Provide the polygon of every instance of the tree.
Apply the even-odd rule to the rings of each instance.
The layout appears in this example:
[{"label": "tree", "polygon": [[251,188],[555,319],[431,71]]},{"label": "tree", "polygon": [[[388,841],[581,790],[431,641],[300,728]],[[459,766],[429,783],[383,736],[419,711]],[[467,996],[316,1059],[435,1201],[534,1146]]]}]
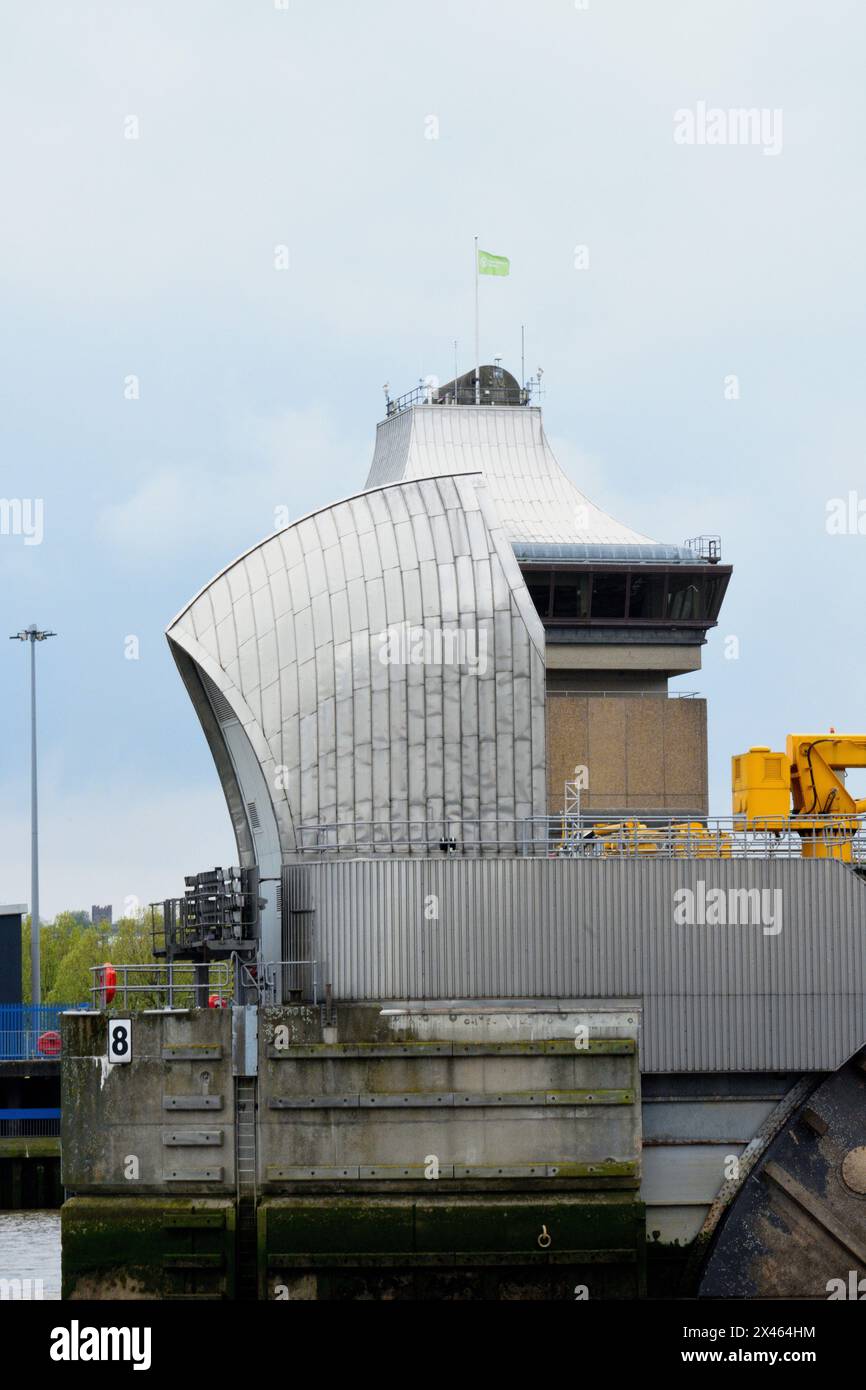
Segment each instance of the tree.
[{"label": "tree", "polygon": [[[42,1002],[48,1004],[71,1004],[88,1005],[94,1002],[90,990],[94,984],[91,969],[108,961],[126,964],[154,964],[150,923],[142,909],[136,916],[120,919],[107,934],[103,928],[92,926],[85,913],[68,911],[59,913],[52,924],[41,923],[40,935]],[[23,961],[22,978],[24,1002],[32,1002],[30,957],[31,922],[29,916],[23,922],[22,941]]]}]

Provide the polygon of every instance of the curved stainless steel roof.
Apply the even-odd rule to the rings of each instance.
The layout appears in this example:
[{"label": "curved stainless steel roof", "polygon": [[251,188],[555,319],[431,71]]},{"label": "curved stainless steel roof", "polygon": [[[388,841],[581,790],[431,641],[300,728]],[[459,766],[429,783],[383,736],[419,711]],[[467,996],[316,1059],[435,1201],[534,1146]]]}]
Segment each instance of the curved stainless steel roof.
[{"label": "curved stainless steel roof", "polygon": [[513,545],[524,544],[608,546],[655,546],[654,541],[615,520],[583,495],[560,468],[545,434],[540,408],[422,404],[413,406],[381,422],[377,427],[376,446],[366,486],[435,475],[479,471],[483,474],[506,536]]},{"label": "curved stainless steel roof", "polygon": [[478,477],[457,476],[398,483],[368,491],[297,521],[247,552],[208,584],[168,628],[167,636],[217,762],[243,861],[269,865],[297,852],[297,827],[322,822],[428,820],[487,817],[500,820],[543,813],[545,803],[544,632],[484,484]]}]

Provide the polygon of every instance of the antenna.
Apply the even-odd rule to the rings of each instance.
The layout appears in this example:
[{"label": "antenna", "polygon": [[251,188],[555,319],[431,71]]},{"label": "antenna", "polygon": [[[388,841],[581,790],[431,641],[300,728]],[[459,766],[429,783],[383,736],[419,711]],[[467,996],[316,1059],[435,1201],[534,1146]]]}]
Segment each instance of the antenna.
[{"label": "antenna", "polygon": [[525,376],[525,326],[521,325],[521,386],[525,387],[526,383]]},{"label": "antenna", "polygon": [[534,395],[537,400],[540,400],[544,393],[542,387],[542,379],[544,374],[544,370],[540,365],[536,371],[536,376],[530,379],[526,384],[527,399],[529,399]]}]

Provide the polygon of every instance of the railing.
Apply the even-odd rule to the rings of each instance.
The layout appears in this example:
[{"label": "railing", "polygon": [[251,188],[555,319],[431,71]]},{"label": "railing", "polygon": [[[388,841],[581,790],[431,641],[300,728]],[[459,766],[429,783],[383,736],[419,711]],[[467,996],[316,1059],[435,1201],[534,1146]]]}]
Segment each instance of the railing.
[{"label": "railing", "polygon": [[[398,414],[414,405],[434,405],[447,404],[476,405],[475,385],[444,388],[426,384],[421,384],[415,388],[394,399],[387,398],[386,417]],[[479,405],[492,405],[524,406],[531,403],[532,393],[531,385],[516,388],[503,384],[481,386]]]},{"label": "railing", "polygon": [[302,854],[327,855],[334,852],[373,853],[475,854],[492,850],[511,854],[546,853],[548,848],[547,817],[514,820],[488,819],[459,820],[347,821],[301,826],[298,832],[298,848]]},{"label": "railing", "polygon": [[262,1003],[275,1002],[278,997],[284,1002],[296,1001],[310,1003],[315,1006],[319,1004],[321,992],[318,974],[319,962],[315,959],[262,962],[259,968],[260,987],[259,996]]},{"label": "railing", "polygon": [[110,966],[115,978],[108,983],[102,966],[91,968],[91,1007],[99,1009],[229,1007],[236,997],[243,998],[251,993],[264,1004],[292,998],[318,1005],[320,994],[317,960],[313,958],[254,963],[234,955],[230,961],[218,961],[200,965],[184,962],[148,964],[118,964]]},{"label": "railing", "polygon": [[231,1003],[233,991],[232,971],[228,961],[218,961],[200,965],[184,962],[137,964],[111,964],[110,971],[101,965],[90,969],[91,984],[90,991],[91,1007],[101,1009],[116,1006],[186,1008],[208,1006],[212,998],[219,1007]]},{"label": "railing", "polygon": [[457,820],[349,821],[300,826],[298,833],[299,854],[319,858],[338,856],[416,855],[470,857],[493,854],[544,857],[595,858],[643,856],[666,858],[840,858],[866,864],[866,817],[821,817],[774,819],[770,829],[748,828],[742,817],[686,819],[665,815],[613,820],[612,813],[586,811],[579,817],[569,814],[525,818],[521,820],[479,819]]},{"label": "railing", "polygon": [[575,697],[613,698],[630,697],[669,699],[690,699],[701,698],[701,692],[693,690],[684,691],[652,690],[627,687],[613,690],[589,688],[547,688],[546,699],[562,696]]},{"label": "railing", "polygon": [[684,541],[684,547],[693,551],[711,563],[718,563],[721,558],[721,539],[719,535],[702,535]]},{"label": "railing", "polygon": [[58,1055],[60,1050],[60,1015],[67,1009],[77,1007],[71,1004],[46,1005],[0,1004],[0,1059],[5,1060],[49,1059]]},{"label": "railing", "polygon": [[59,1108],[36,1108],[26,1109],[0,1108],[0,1138],[14,1138],[55,1137],[60,1135],[60,1120],[61,1112]]}]

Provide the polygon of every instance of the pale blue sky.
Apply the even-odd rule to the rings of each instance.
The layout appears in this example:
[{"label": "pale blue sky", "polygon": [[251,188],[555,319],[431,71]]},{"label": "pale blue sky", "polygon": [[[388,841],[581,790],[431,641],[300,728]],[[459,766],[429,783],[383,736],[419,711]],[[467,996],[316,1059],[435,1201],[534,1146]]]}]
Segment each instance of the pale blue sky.
[{"label": "pale blue sky", "polygon": [[[43,544],[0,534],[0,604],[8,633],[34,620],[61,633],[40,650],[44,912],[180,892],[183,872],[234,858],[233,840],[211,759],[164,642],[164,625],[219,568],[270,530],[277,505],[295,516],[363,486],[386,380],[398,394],[426,373],[450,376],[456,336],[462,370],[472,359],[472,240],[512,259],[511,277],[483,282],[482,354],[519,371],[520,323],[526,323],[528,368],[545,366],[545,423],[563,465],[588,496],[626,523],[665,542],[717,530],[736,574],[700,674],[679,682],[708,696],[712,810],[729,811],[729,756],[756,741],[778,745],[787,732],[866,724],[862,598],[866,535],[828,536],[826,502],[853,489],[864,499],[864,53],[866,10],[852,1],[606,0],[471,1],[303,0],[183,0],[43,6],[16,0],[4,7],[0,48],[0,154],[4,210],[0,231],[0,496],[44,499]],[[0,784],[0,901],[29,898],[26,651],[2,641],[4,734]],[[767,157],[759,146],[676,145],[674,112],[698,105],[782,110],[782,153]],[[724,660],[725,635],[740,638],[740,660]],[[289,246],[290,269],[274,270],[274,246]],[[140,400],[123,399],[128,374],[140,377]],[[124,638],[138,636],[140,660],[124,659]],[[574,269],[574,246],[589,247],[589,269]],[[740,400],[724,399],[727,375],[739,376]],[[139,139],[124,139],[126,117],[138,118]]]}]

